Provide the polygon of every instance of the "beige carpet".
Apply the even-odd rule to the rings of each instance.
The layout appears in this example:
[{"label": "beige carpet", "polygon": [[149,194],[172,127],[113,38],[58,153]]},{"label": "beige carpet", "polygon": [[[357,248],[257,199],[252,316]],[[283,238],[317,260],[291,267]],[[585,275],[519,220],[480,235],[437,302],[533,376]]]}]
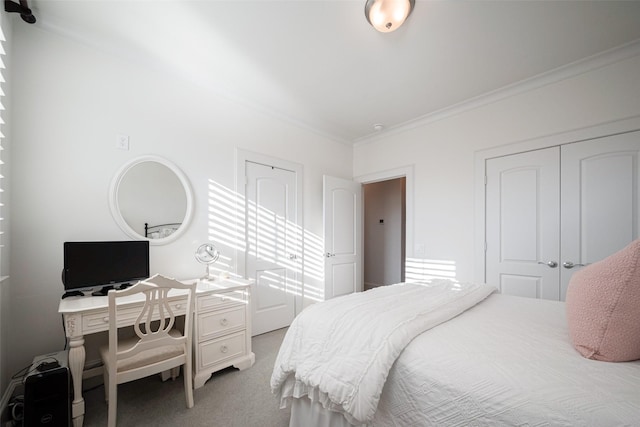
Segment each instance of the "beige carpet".
[{"label": "beige carpet", "polygon": [[[204,386],[194,392],[195,406],[191,409],[186,408],[182,375],[174,381],[162,382],[158,376],[151,377],[120,385],[118,389],[118,426],[174,426],[259,427],[288,427],[289,411],[279,409],[279,403],[270,390],[269,383],[276,355],[285,333],[287,329],[283,329],[253,337],[252,348],[256,356],[256,362],[253,367],[243,371],[231,368],[215,373]],[[104,389],[101,385],[84,393],[85,403],[85,427],[105,426],[107,422],[107,405],[104,399]]]}]

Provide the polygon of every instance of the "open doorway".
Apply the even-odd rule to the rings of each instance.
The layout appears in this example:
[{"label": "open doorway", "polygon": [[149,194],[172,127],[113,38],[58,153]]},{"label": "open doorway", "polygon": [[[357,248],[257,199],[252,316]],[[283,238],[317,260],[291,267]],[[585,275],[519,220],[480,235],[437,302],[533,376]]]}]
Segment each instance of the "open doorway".
[{"label": "open doorway", "polygon": [[407,200],[406,196],[407,182],[406,177],[395,178],[363,184],[364,206],[364,290],[380,286],[403,282],[405,278],[407,207]]}]

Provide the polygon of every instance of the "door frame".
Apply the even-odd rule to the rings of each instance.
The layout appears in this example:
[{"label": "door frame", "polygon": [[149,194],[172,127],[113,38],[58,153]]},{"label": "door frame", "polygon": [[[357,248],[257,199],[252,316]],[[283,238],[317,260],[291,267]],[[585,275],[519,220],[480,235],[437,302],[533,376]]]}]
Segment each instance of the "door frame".
[{"label": "door frame", "polygon": [[302,309],[305,290],[304,277],[305,277],[304,264],[305,249],[304,232],[303,201],[303,165],[282,159],[259,153],[253,152],[236,147],[236,171],[235,188],[238,196],[236,199],[236,212],[237,236],[245,236],[243,243],[243,248],[235,248],[235,256],[237,273],[246,278],[247,277],[246,264],[246,226],[245,219],[244,202],[246,198],[246,163],[247,161],[290,171],[295,174],[296,190],[296,205],[295,209],[298,220],[297,226],[301,229],[299,238],[300,240],[301,253],[298,258],[300,274],[297,278],[301,284],[301,291],[299,295],[295,295],[294,302],[294,309],[295,315],[298,315]]},{"label": "door frame", "polygon": [[474,153],[474,257],[474,282],[484,283],[486,279],[485,257],[486,241],[485,229],[486,225],[486,200],[485,196],[486,182],[486,163],[488,159],[567,144],[595,139],[614,135],[628,133],[640,130],[640,115],[625,119],[606,122],[576,130],[562,132],[542,137],[525,140],[487,149],[479,150]]},{"label": "door frame", "polygon": [[[353,177],[354,180],[363,184],[367,184],[405,177],[405,210],[405,269],[406,267],[406,258],[415,258],[414,247],[414,165],[409,165],[401,167]],[[363,252],[367,249],[363,247]]]}]

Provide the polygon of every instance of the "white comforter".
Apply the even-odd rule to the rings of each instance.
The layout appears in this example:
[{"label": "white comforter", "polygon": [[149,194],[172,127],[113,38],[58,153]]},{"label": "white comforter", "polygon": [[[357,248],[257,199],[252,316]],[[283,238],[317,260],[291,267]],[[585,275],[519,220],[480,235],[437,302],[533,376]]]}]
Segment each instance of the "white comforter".
[{"label": "white comforter", "polygon": [[465,427],[553,426],[558,427],[640,427],[640,361],[617,363],[596,361],[584,358],[571,346],[567,328],[565,306],[563,302],[494,294],[461,315],[415,338],[397,359],[387,378],[374,420],[368,427],[430,426]]},{"label": "white comforter", "polygon": [[377,288],[366,292],[348,295],[310,306],[295,319],[285,337],[276,360],[271,380],[271,389],[280,397],[281,407],[285,407],[289,399],[308,395],[311,400],[320,402],[325,408],[344,413],[345,418],[354,424],[368,423],[375,414],[382,390],[389,371],[398,356],[414,337],[427,330],[456,316],[481,301],[496,290],[493,286],[457,283],[445,279],[427,283],[413,284],[400,284]]}]

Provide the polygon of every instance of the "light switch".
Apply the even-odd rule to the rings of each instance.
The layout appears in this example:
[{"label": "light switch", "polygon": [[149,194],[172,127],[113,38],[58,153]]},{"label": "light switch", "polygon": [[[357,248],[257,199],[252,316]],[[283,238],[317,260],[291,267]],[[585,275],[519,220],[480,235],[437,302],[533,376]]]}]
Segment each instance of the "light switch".
[{"label": "light switch", "polygon": [[129,137],[128,135],[118,134],[116,140],[116,148],[127,151],[129,150]]}]

